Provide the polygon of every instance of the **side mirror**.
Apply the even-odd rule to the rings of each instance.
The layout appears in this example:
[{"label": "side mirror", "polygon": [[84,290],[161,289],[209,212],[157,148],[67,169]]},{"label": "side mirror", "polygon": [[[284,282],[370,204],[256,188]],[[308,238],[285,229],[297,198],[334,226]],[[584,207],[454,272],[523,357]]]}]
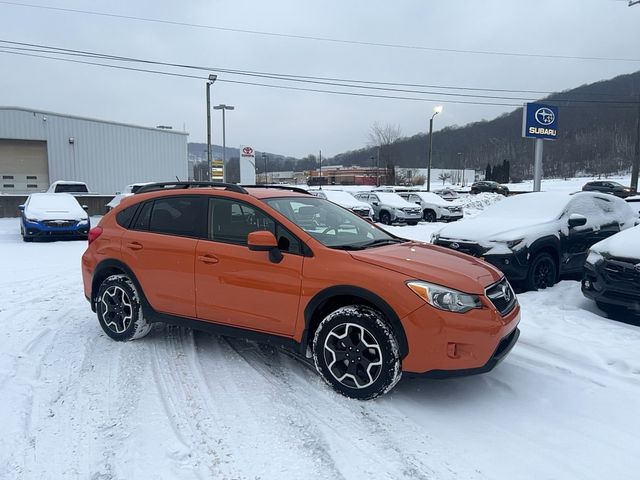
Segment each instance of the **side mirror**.
[{"label": "side mirror", "polygon": [[86,211],[90,210],[89,209],[89,206],[87,205],[82,205],[82,208]]},{"label": "side mirror", "polygon": [[23,212],[25,208],[25,206],[26,205],[22,204],[18,206],[18,210],[21,212]]},{"label": "side mirror", "polygon": [[278,243],[274,234],[269,231],[255,231],[250,233],[249,233],[247,241],[249,250],[254,251],[265,251],[269,252],[269,259],[274,263],[278,263],[284,258],[278,247]]},{"label": "side mirror", "polygon": [[572,228],[585,225],[587,223],[587,219],[585,216],[578,214],[572,214],[569,216],[568,223],[569,227]]},{"label": "side mirror", "polygon": [[378,206],[379,204],[379,202],[377,201],[372,201],[372,205]]}]

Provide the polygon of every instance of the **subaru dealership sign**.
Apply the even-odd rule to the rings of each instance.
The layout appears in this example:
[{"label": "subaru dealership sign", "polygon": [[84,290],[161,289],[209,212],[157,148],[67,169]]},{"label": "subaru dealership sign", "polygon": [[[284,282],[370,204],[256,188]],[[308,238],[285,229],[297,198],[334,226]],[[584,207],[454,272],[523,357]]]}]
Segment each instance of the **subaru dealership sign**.
[{"label": "subaru dealership sign", "polygon": [[522,136],[528,138],[555,140],[558,134],[557,126],[558,120],[558,107],[536,103],[527,103],[524,108],[523,113],[523,129]]}]

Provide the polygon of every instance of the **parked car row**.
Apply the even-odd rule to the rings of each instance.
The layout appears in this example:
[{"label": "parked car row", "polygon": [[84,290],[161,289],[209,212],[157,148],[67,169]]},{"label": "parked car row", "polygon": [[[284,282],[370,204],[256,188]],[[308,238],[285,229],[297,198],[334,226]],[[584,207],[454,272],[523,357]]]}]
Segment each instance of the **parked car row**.
[{"label": "parked car row", "polygon": [[630,204],[615,196],[592,192],[582,192],[571,194],[539,192],[511,197],[493,205],[476,217],[443,228],[431,237],[434,244],[481,258],[503,271],[508,279],[528,290],[544,289],[553,285],[565,274],[583,275],[582,288],[587,297],[595,299],[603,310],[625,307],[640,313],[640,232],[638,212],[631,208]]}]

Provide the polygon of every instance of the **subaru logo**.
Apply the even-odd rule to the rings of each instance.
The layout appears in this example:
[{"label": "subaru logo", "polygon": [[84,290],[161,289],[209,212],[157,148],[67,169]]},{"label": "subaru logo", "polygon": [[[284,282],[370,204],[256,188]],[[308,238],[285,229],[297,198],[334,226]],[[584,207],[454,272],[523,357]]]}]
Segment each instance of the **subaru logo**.
[{"label": "subaru logo", "polygon": [[640,263],[639,263],[634,266],[634,270],[639,273],[640,273]]},{"label": "subaru logo", "polygon": [[535,114],[536,121],[542,125],[550,125],[554,123],[555,119],[555,115],[551,109],[544,107],[537,110]]},{"label": "subaru logo", "polygon": [[460,246],[457,242],[453,242],[450,244],[450,248],[454,249],[458,249]]},{"label": "subaru logo", "polygon": [[511,298],[511,292],[508,286],[509,285],[504,284],[501,288],[502,292],[502,296],[503,296],[506,302],[510,302]]}]

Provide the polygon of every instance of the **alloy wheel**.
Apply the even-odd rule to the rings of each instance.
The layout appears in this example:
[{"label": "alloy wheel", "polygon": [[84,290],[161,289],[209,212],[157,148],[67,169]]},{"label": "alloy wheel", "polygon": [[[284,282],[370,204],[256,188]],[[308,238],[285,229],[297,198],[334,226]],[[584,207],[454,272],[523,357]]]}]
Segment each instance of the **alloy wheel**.
[{"label": "alloy wheel", "polygon": [[327,367],[332,376],[343,385],[350,388],[361,389],[368,387],[376,381],[382,369],[383,360],[380,346],[376,339],[368,330],[361,326],[353,323],[343,323],[336,326],[329,332],[324,343],[324,355]]},{"label": "alloy wheel", "polygon": [[112,331],[118,334],[122,334],[128,329],[132,321],[133,315],[133,310],[131,301],[128,294],[121,287],[113,285],[109,287],[103,294],[101,299],[102,313],[105,325]]}]

